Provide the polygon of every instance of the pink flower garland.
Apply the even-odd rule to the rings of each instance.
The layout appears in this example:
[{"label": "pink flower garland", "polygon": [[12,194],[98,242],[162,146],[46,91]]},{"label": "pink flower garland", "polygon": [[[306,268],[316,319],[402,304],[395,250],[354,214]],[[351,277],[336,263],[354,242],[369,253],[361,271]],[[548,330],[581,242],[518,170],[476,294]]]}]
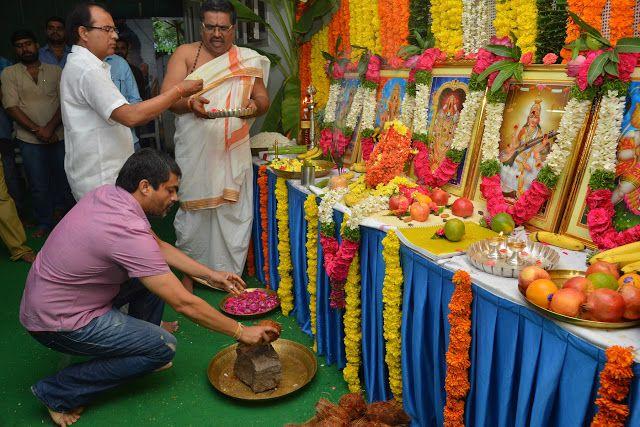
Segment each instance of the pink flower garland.
[{"label": "pink flower garland", "polygon": [[365,162],[369,160],[370,156],[373,151],[374,147],[374,141],[372,137],[366,137],[361,140],[362,153],[362,157]]},{"label": "pink flower garland", "polygon": [[413,141],[413,147],[419,151],[414,158],[414,170],[418,178],[426,185],[432,187],[441,187],[450,181],[454,176],[458,169],[459,163],[454,162],[450,158],[445,156],[443,160],[433,173],[431,172],[428,149],[425,144],[419,141]]},{"label": "pink flower garland", "polygon": [[539,212],[543,204],[547,201],[551,194],[551,190],[544,184],[536,180],[533,181],[531,185],[516,201],[514,205],[510,205],[505,201],[502,190],[500,174],[497,174],[490,177],[483,177],[480,186],[481,192],[486,201],[488,211],[490,216],[492,217],[499,213],[505,212],[511,215],[516,224],[520,225],[528,221]]},{"label": "pink flower garland", "polygon": [[330,307],[337,309],[344,309],[346,304],[345,298],[344,287],[350,266],[359,248],[359,242],[354,242],[343,238],[342,242],[339,246],[337,238],[325,236],[321,234],[320,239],[323,250],[324,267],[330,279],[331,288],[330,299]]},{"label": "pink flower garland", "polygon": [[342,157],[346,149],[350,142],[350,138],[346,137],[340,130],[336,129],[324,128],[321,133],[319,145],[324,155],[331,154],[335,158]]},{"label": "pink flower garland", "polygon": [[587,197],[587,205],[589,209],[587,216],[587,222],[589,229],[590,236],[599,249],[609,249],[640,240],[640,225],[635,226],[621,232],[616,231],[613,226],[612,219],[615,213],[614,207],[611,201],[612,194],[611,190],[605,189],[590,191]]}]

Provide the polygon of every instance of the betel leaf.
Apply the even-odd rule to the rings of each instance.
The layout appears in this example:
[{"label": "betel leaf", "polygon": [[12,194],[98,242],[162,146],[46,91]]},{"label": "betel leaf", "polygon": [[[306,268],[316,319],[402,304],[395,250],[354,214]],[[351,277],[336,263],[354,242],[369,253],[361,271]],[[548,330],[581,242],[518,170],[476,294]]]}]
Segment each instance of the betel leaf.
[{"label": "betel leaf", "polygon": [[616,44],[615,51],[619,53],[640,53],[640,38],[620,38]]},{"label": "betel leaf", "polygon": [[262,125],[261,132],[279,132],[281,129],[281,119],[282,103],[284,92],[284,85],[282,85],[272,100],[268,110],[266,114]]},{"label": "betel leaf", "polygon": [[294,132],[294,138],[297,133],[300,123],[300,81],[298,76],[291,76],[284,82],[284,90],[281,114],[283,131],[286,133]]},{"label": "betel leaf", "polygon": [[510,47],[501,45],[486,45],[485,49],[497,55],[512,58],[517,59],[519,58],[515,57],[514,49]]},{"label": "betel leaf", "polygon": [[597,78],[603,74],[605,64],[609,61],[609,56],[608,51],[599,55],[594,59],[589,68],[587,76],[587,80],[590,85],[594,83]]},{"label": "betel leaf", "polygon": [[524,64],[520,63],[516,63],[516,66],[514,67],[513,76],[514,80],[518,82],[518,83],[522,82],[524,68]]},{"label": "betel leaf", "polygon": [[[599,31],[582,20],[579,16],[572,12],[568,11],[569,16],[570,16],[576,25],[577,25],[584,31],[600,41],[602,41],[603,37]],[[605,40],[605,42],[609,42]]]},{"label": "betel leaf", "polygon": [[[514,75],[514,67],[502,69],[496,77],[491,87],[491,92],[495,92],[501,89],[502,85],[510,78]],[[515,65],[517,63],[512,63]]]},{"label": "betel leaf", "polygon": [[610,75],[617,77],[619,76],[618,72],[618,68],[616,64],[610,61],[605,64],[604,69],[605,72]]},{"label": "betel leaf", "polygon": [[496,71],[500,71],[503,69],[511,67],[514,62],[509,60],[502,60],[497,62],[496,62],[491,65],[480,74],[478,78],[480,80],[486,80],[488,76],[492,73]]}]

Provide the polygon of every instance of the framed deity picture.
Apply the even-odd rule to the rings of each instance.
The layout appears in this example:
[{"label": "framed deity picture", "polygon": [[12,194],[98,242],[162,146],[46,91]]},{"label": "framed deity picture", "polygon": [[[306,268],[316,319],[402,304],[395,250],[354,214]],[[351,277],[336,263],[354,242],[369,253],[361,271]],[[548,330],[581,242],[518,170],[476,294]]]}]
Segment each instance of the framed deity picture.
[{"label": "framed deity picture", "polygon": [[[616,230],[621,231],[636,225],[640,224],[640,68],[636,68],[632,76],[632,80],[628,91],[617,150],[616,181],[616,187],[613,192],[612,199],[615,209],[613,223]],[[591,142],[599,117],[595,117],[592,121],[589,134],[578,167],[578,172],[572,185],[573,189],[568,198],[566,214],[560,228],[560,232],[592,245],[586,218],[588,210],[586,202],[589,181],[591,176],[588,167],[588,160],[591,153]]]},{"label": "framed deity picture", "polygon": [[[345,76],[338,99],[335,118],[335,127],[343,130],[356,93],[360,85],[360,81],[357,74],[350,74]],[[360,117],[358,116],[351,140],[351,142],[347,147],[343,156],[343,160],[344,164],[349,165],[357,161],[360,152],[358,133],[359,133]]]},{"label": "framed deity picture", "polygon": [[377,106],[375,123],[376,127],[381,127],[387,122],[401,118],[402,101],[406,93],[408,74],[408,70],[383,70],[381,73],[381,79],[379,85]]},{"label": "framed deity picture", "polygon": [[[568,77],[564,66],[532,66],[525,69],[522,83],[510,83],[508,90],[500,132],[499,152],[500,156],[502,191],[507,203],[513,204],[529,187],[545,164],[545,160],[555,142],[555,137],[569,97],[573,79]],[[542,230],[557,231],[562,221],[564,204],[568,196],[578,160],[578,154],[582,147],[587,120],[577,136],[563,172],[549,200],[544,204],[539,213],[528,222],[529,226]],[[470,178],[468,197],[472,199],[478,210],[486,210],[486,203],[480,191],[479,150],[482,139],[483,126],[480,125],[475,139],[476,153],[474,160],[474,170]],[[480,120],[484,124],[484,113]]]}]

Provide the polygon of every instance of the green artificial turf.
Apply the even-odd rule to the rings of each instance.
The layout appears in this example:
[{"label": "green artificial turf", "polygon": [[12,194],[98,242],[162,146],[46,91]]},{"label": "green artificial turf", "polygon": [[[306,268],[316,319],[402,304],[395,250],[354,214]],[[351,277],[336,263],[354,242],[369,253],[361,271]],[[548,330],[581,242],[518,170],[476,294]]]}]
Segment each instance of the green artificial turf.
[{"label": "green artificial turf", "polygon": [[[171,308],[166,307],[164,320],[180,320],[180,329],[177,333],[178,346],[173,368],[163,372],[150,374],[106,393],[88,407],[76,425],[97,426],[153,425],[172,426],[280,426],[292,422],[303,422],[313,416],[315,403],[322,397],[335,401],[348,390],[340,372],[335,366],[326,366],[324,358],[318,358],[318,371],[313,381],[305,388],[292,395],[276,401],[260,403],[235,401],[220,394],[209,384],[206,373],[208,363],[217,352],[233,343],[232,339],[209,331],[176,314]],[[59,369],[80,359],[52,351],[37,343],[20,325],[18,315],[23,286],[29,269],[29,264],[9,261],[7,249],[0,245],[0,275],[5,309],[0,312],[2,331],[0,338],[0,357],[1,361],[0,380],[0,426],[30,426],[53,425],[45,409],[31,394],[29,388],[38,379],[53,374]],[[284,317],[279,311],[267,317],[283,324],[282,337],[299,342],[311,349],[313,341],[300,330],[293,318]],[[162,238],[171,243],[175,240],[171,216],[164,219],[152,221],[155,229]],[[195,292],[215,307],[225,294],[198,286]],[[29,238],[29,244],[38,250],[45,240]],[[249,287],[259,286],[255,281],[249,280]]]}]

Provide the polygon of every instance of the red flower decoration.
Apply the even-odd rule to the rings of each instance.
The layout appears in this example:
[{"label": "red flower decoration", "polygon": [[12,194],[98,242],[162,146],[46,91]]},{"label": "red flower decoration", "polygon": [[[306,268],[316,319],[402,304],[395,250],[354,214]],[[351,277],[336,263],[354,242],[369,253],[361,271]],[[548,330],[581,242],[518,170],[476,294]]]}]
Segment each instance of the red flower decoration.
[{"label": "red flower decoration", "polygon": [[374,142],[372,137],[367,137],[362,139],[361,143],[362,151],[362,156],[364,161],[368,161],[372,152],[374,148]]}]

